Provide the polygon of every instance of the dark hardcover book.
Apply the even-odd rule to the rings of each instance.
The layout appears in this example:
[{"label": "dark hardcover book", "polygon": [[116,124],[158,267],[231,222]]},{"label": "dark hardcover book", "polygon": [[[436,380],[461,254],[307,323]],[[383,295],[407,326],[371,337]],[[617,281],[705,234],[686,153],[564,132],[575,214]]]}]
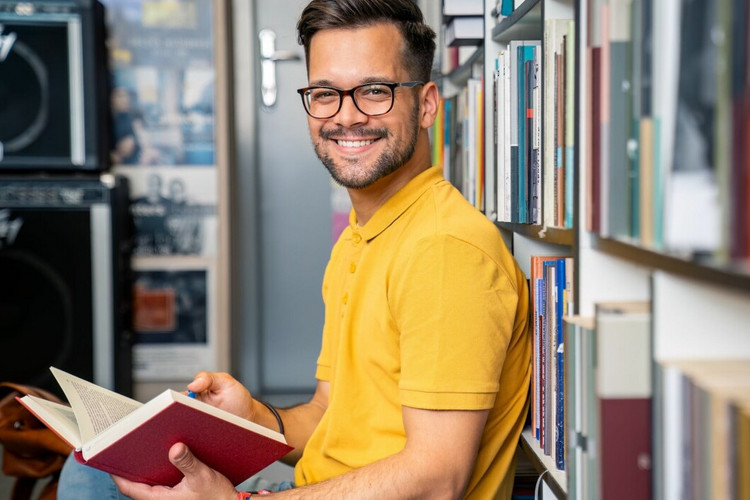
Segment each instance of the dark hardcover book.
[{"label": "dark hardcover book", "polygon": [[642,87],[640,83],[642,76],[642,64],[644,39],[643,34],[643,12],[644,4],[643,0],[632,0],[630,12],[631,17],[630,42],[631,55],[630,80],[632,92],[630,126],[629,130],[628,165],[629,170],[628,183],[628,193],[629,217],[628,224],[631,237],[637,240],[640,236],[640,185],[639,172],[640,150],[639,146],[642,103]]},{"label": "dark hardcover book", "polygon": [[[632,52],[629,32],[616,23],[611,23],[609,44],[610,58],[610,74],[609,83],[610,101],[609,168],[609,181],[607,189],[609,235],[615,237],[626,237],[630,235],[629,223],[631,211],[629,202],[631,185],[628,145],[631,135],[632,121],[632,111],[631,58]],[[614,19],[621,19],[624,25],[628,25],[627,19],[630,15],[629,3],[622,0],[609,2]]]},{"label": "dark hardcover book", "polygon": [[[524,191],[526,223],[533,223],[532,210],[532,195],[534,192],[532,188],[532,180],[535,175],[533,171],[534,167],[532,163],[534,146],[534,142],[533,138],[534,132],[533,88],[535,83],[535,66],[534,55],[531,59],[525,62],[524,70],[526,74],[525,103],[525,111],[524,115],[525,123],[525,170]],[[532,55],[536,48],[532,46]]]},{"label": "dark hardcover book", "polygon": [[748,112],[750,101],[748,70],[748,8],[746,0],[732,0],[731,78],[732,82],[732,141],[731,172],[730,249],[732,258],[742,259],[750,256],[750,248],[748,248],[748,228],[750,214],[747,207],[748,190]]},{"label": "dark hardcover book", "polygon": [[527,147],[528,140],[527,131],[528,126],[526,117],[527,105],[529,94],[527,86],[527,62],[533,60],[533,46],[520,45],[517,49],[517,66],[515,69],[517,72],[518,104],[518,171],[517,175],[518,195],[518,222],[523,223],[528,222],[527,205],[528,207],[528,164],[527,160],[528,156]]},{"label": "dark hardcover book", "polygon": [[591,132],[591,187],[592,191],[591,195],[592,205],[592,231],[595,233],[600,233],[601,227],[601,216],[599,208],[601,204],[601,123],[600,119],[601,113],[601,88],[600,84],[601,62],[601,49],[598,47],[594,47],[591,52],[592,62],[592,69],[590,86],[592,95],[591,120],[592,125]]}]

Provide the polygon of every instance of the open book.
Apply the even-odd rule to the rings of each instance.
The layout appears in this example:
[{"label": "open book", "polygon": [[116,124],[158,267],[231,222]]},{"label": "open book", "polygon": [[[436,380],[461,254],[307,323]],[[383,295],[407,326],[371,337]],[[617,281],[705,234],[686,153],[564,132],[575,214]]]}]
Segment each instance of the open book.
[{"label": "open book", "polygon": [[292,450],[281,434],[173,390],[167,390],[144,404],[113,392],[53,367],[51,370],[69,401],[70,407],[29,395],[17,399],[48,427],[74,448],[74,456],[80,462],[101,470],[132,480],[149,484],[174,486],[182,479],[182,474],[169,461],[168,450],[175,443],[184,442],[197,458],[224,475],[235,485],[245,480]]}]

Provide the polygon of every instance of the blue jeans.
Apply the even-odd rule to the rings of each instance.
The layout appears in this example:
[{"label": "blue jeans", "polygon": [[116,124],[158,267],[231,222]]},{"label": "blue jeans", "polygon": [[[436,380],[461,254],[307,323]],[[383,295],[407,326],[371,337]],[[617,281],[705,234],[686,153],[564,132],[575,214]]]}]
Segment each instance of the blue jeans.
[{"label": "blue jeans", "polygon": [[[130,500],[130,498],[120,493],[111,477],[108,473],[78,463],[71,454],[63,466],[58,485],[57,500]],[[280,491],[295,488],[291,482],[274,483],[265,480],[258,476],[254,476],[236,487],[238,491],[256,491],[262,489],[273,491]]]}]

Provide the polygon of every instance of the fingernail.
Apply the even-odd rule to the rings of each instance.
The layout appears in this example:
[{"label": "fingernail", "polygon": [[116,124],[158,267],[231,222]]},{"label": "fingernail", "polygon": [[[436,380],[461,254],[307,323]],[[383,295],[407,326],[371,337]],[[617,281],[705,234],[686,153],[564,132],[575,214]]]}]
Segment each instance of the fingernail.
[{"label": "fingernail", "polygon": [[187,457],[188,451],[187,447],[183,447],[183,451],[175,458],[175,461],[181,461]]}]

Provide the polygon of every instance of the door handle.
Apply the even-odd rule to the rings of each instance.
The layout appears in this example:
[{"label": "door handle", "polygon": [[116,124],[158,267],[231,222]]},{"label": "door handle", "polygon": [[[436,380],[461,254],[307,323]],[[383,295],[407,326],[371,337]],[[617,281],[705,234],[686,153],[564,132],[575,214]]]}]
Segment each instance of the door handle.
[{"label": "door handle", "polygon": [[276,62],[293,61],[301,60],[300,56],[292,51],[276,51],[276,36],[275,32],[269,29],[264,29],[259,32],[260,45],[261,67],[261,92],[263,105],[268,108],[275,105],[277,98],[277,89],[276,66]]}]

